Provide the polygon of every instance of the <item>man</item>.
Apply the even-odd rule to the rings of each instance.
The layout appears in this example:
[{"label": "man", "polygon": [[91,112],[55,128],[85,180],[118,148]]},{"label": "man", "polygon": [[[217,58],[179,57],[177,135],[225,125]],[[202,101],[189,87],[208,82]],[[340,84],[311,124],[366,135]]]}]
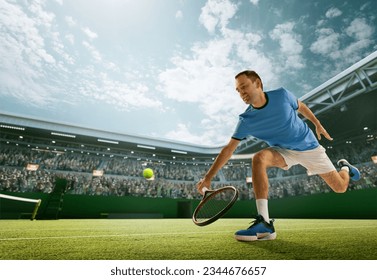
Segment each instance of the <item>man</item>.
[{"label": "man", "polygon": [[[242,241],[271,240],[276,238],[276,233],[273,224],[269,217],[268,204],[268,184],[267,169],[271,167],[277,167],[287,170],[294,165],[299,164],[305,167],[309,175],[319,174],[334,192],[342,193],[347,190],[350,178],[357,181],[360,177],[360,173],[358,169],[350,164],[344,159],[339,160],[337,164],[341,168],[338,173],[326,154],[324,149],[318,142],[322,135],[329,140],[333,140],[310,109],[284,88],[264,92],[262,80],[256,72],[247,70],[236,75],[236,89],[244,102],[249,105],[245,112],[240,115],[238,124],[233,135],[228,143],[221,151],[204,177],[197,183],[197,189],[201,194],[203,187],[210,187],[212,179],[231,157],[240,141],[251,135],[264,141],[270,146],[258,152],[252,157],[252,180],[258,215],[253,223],[248,229],[235,232],[235,239]],[[298,112],[314,124],[318,140],[308,126],[298,116]]]}]

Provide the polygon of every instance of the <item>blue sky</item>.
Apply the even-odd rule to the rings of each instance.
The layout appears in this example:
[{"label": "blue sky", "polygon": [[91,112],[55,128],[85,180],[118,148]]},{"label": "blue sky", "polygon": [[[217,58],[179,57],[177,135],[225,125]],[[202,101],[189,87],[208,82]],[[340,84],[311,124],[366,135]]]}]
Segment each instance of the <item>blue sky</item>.
[{"label": "blue sky", "polygon": [[239,114],[245,110],[245,106],[234,89],[234,75],[245,69],[254,69],[261,75],[266,90],[284,86],[300,97],[366,56],[377,50],[377,2],[373,0],[328,1],[272,0],[194,0],[37,0],[31,1],[0,0],[0,111],[104,130],[179,141],[203,145],[224,145],[233,132]]}]

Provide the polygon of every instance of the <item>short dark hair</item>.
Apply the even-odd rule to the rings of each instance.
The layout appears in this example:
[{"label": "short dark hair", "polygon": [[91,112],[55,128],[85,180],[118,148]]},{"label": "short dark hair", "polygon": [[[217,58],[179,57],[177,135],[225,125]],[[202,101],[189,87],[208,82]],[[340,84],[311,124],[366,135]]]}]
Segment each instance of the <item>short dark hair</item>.
[{"label": "short dark hair", "polygon": [[247,70],[243,71],[239,73],[235,76],[235,80],[236,79],[240,76],[242,75],[246,75],[252,82],[255,82],[255,80],[259,79],[259,82],[260,80],[262,91],[263,89],[263,83],[261,78],[260,77],[255,71],[251,70]]}]

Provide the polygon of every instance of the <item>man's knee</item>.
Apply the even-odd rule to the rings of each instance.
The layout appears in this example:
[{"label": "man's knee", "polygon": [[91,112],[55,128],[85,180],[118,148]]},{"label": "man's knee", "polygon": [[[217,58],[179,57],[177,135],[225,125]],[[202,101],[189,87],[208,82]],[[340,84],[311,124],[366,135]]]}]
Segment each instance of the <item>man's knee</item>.
[{"label": "man's knee", "polygon": [[268,152],[266,150],[262,150],[255,154],[252,159],[253,166],[267,166],[269,162],[269,158],[267,154]]},{"label": "man's knee", "polygon": [[266,167],[264,168],[273,167],[278,167],[282,168],[286,166],[285,160],[284,159],[281,154],[276,151],[268,148],[261,151],[260,151],[254,155],[252,161],[252,165],[258,167]]}]

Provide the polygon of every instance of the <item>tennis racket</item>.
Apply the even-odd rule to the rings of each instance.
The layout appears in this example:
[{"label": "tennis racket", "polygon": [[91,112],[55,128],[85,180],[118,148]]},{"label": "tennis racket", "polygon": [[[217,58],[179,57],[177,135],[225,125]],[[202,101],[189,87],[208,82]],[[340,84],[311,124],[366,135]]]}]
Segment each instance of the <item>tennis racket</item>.
[{"label": "tennis racket", "polygon": [[199,226],[205,226],[210,224],[214,222],[224,215],[233,205],[236,201],[238,197],[238,190],[232,186],[227,186],[216,190],[210,190],[205,187],[203,189],[204,194],[202,199],[194,211],[192,219],[195,224]]}]

